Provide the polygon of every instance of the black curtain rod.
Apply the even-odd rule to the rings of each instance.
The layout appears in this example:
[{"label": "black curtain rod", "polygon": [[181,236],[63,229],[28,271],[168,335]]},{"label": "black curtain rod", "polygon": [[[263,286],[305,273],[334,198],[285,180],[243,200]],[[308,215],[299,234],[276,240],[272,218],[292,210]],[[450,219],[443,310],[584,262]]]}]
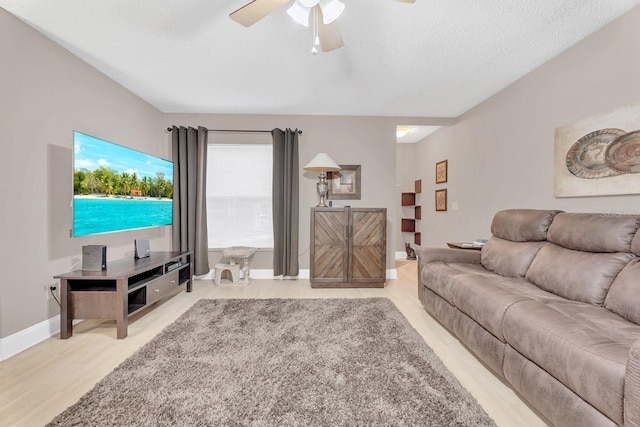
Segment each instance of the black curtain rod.
[{"label": "black curtain rod", "polygon": [[[211,129],[207,129],[208,132],[224,132],[231,133],[235,132],[240,133],[270,133],[273,131],[263,130],[237,130]],[[172,127],[168,127],[166,131],[172,131]],[[302,130],[298,130],[298,134],[302,134]]]}]

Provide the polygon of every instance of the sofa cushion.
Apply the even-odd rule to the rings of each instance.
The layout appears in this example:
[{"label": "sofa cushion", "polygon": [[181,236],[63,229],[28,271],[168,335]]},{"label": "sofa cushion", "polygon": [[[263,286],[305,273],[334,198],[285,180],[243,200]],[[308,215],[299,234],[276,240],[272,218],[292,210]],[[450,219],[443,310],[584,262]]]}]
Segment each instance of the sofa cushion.
[{"label": "sofa cushion", "polygon": [[504,342],[504,337],[502,332],[504,316],[508,308],[515,303],[528,300],[551,300],[562,301],[563,299],[551,293],[544,291],[523,279],[502,277],[498,275],[464,275],[457,278],[456,286],[452,288],[453,302],[456,307],[486,329],[497,338]]},{"label": "sofa cushion", "polygon": [[640,216],[579,213],[560,213],[554,217],[547,236],[547,240],[569,249],[591,252],[630,252],[631,244],[640,224]]},{"label": "sofa cushion", "polygon": [[512,277],[524,277],[533,259],[545,242],[514,242],[502,239],[493,235],[481,251],[481,263],[487,269],[503,276]]},{"label": "sofa cushion", "polygon": [[603,413],[621,425],[623,421],[623,399],[625,368],[631,345],[640,338],[640,327],[603,308],[576,302],[556,302],[524,301],[512,305],[507,311],[504,321],[504,336],[507,343]]},{"label": "sofa cushion", "polygon": [[614,281],[610,288],[604,303],[605,308],[610,310],[626,319],[640,325],[640,259],[635,259],[623,268]]},{"label": "sofa cushion", "polygon": [[550,210],[512,209],[497,212],[494,217],[491,226],[491,231],[492,235],[506,240],[517,242],[536,241],[546,241],[547,231],[555,215],[562,211]]},{"label": "sofa cushion", "polygon": [[525,278],[543,289],[569,299],[601,306],[614,279],[627,263],[635,257],[629,253],[592,253],[567,249],[552,243],[547,243],[538,253],[534,259]]},{"label": "sofa cushion", "polygon": [[428,264],[420,264],[419,276],[419,283],[420,283],[446,300],[452,305],[454,305],[452,290],[456,288],[459,277],[468,274],[493,274],[479,264],[459,263],[433,262]]}]

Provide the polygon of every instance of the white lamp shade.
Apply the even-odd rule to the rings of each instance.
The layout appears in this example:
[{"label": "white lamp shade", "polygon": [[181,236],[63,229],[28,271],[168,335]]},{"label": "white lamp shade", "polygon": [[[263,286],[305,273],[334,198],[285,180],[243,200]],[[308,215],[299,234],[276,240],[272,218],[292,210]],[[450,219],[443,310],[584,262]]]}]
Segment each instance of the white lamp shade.
[{"label": "white lamp shade", "polygon": [[322,10],[324,24],[329,24],[338,18],[342,13],[345,7],[343,3],[338,0],[320,0],[320,6]]},{"label": "white lamp shade", "polygon": [[323,173],[329,171],[336,171],[341,169],[339,165],[334,162],[326,153],[318,153],[304,168],[305,170],[319,172]]},{"label": "white lamp shade", "polygon": [[292,19],[303,26],[308,27],[309,25],[310,8],[306,7],[302,5],[296,0],[293,5],[286,11]]}]

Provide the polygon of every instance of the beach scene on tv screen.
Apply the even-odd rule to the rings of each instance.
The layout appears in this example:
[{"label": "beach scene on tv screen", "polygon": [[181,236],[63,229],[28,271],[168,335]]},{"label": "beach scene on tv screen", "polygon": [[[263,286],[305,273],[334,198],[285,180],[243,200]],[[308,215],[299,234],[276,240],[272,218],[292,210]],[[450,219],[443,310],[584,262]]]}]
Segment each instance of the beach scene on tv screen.
[{"label": "beach scene on tv screen", "polygon": [[166,225],[172,224],[173,174],[173,163],[129,148],[78,132],[74,132],[74,185],[73,236],[79,236]]}]

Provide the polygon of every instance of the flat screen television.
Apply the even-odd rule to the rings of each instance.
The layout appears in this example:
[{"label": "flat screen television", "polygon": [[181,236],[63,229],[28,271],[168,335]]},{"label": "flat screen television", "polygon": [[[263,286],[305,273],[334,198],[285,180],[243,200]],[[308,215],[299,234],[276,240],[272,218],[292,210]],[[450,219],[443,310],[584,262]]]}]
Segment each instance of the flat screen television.
[{"label": "flat screen television", "polygon": [[173,191],[173,162],[153,156],[82,133],[74,130],[73,191],[73,237],[168,225],[172,225]]}]

